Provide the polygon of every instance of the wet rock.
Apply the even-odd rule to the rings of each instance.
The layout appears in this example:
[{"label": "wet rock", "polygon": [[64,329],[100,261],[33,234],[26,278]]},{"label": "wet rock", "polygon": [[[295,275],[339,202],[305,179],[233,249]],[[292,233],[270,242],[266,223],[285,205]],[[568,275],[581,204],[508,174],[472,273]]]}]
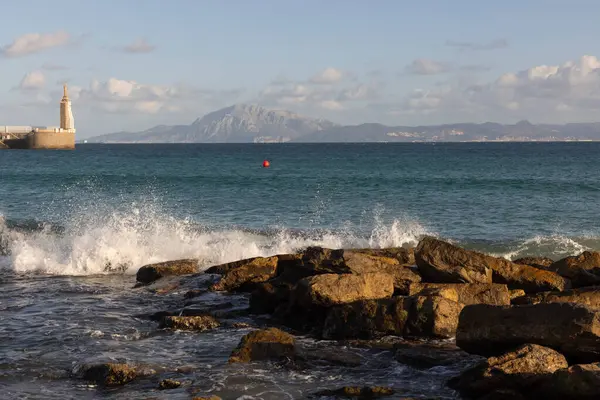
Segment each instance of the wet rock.
[{"label": "wet rock", "polygon": [[205,273],[222,275],[220,281],[211,286],[211,290],[220,291],[250,291],[254,289],[255,284],[267,281],[277,275],[277,269],[278,259],[275,255],[274,257],[260,257],[238,261],[209,268]]},{"label": "wet rock", "polygon": [[199,273],[198,260],[192,259],[180,259],[182,260],[177,260],[147,265],[142,267],[137,271],[136,278],[137,281],[143,284],[148,284],[166,276],[175,276]]},{"label": "wet rock", "polygon": [[516,264],[527,265],[540,269],[548,269],[549,266],[554,263],[554,260],[546,257],[524,257],[511,261]]},{"label": "wet rock", "polygon": [[532,390],[550,377],[557,370],[568,367],[567,361],[563,355],[552,349],[532,344],[527,344],[498,357],[492,357],[461,374],[459,377],[451,379],[448,384],[452,388],[467,396],[479,397],[500,389],[512,389],[520,393]]},{"label": "wet rock", "polygon": [[326,339],[371,339],[387,335],[394,335],[401,336],[404,331],[404,327],[408,318],[408,313],[413,299],[406,297],[395,297],[390,299],[360,301],[335,307],[330,310],[325,320],[322,335]]},{"label": "wet rock", "polygon": [[395,357],[398,362],[405,364],[418,369],[427,369],[439,366],[446,366],[460,363],[464,363],[474,358],[453,344],[449,344],[422,342],[402,342],[395,345]]},{"label": "wet rock", "polygon": [[463,304],[437,296],[415,296],[410,308],[409,316],[405,326],[405,337],[421,337],[444,338],[451,338],[455,336],[461,311],[464,306]]},{"label": "wet rock", "polygon": [[86,367],[83,373],[83,377],[85,380],[92,381],[100,385],[109,386],[117,386],[126,384],[134,380],[137,376],[136,369],[128,364],[108,363],[93,365]]},{"label": "wet rock", "polygon": [[292,284],[276,279],[272,280],[267,282],[257,284],[255,290],[251,292],[250,303],[250,311],[255,314],[273,314],[277,308],[285,305],[289,300],[292,289]]},{"label": "wet rock", "polygon": [[475,305],[466,306],[460,315],[456,338],[457,345],[467,352],[487,356],[496,356],[519,345],[531,343],[552,348],[560,352],[569,358],[584,362],[600,360],[600,313],[587,307],[570,303],[543,303],[535,305],[505,306]]},{"label": "wet rock", "polygon": [[415,259],[421,275],[426,281],[442,283],[492,283],[492,270],[489,264],[494,263],[496,259],[476,252],[466,250],[434,238],[432,237],[426,237],[419,242],[415,252]]},{"label": "wet rock", "polygon": [[304,306],[308,308],[317,306],[327,307],[364,300],[387,298],[391,297],[394,291],[393,279],[390,275],[383,273],[366,273],[361,275],[347,274],[324,274],[306,278],[298,282],[292,294],[292,302],[296,305]]},{"label": "wet rock", "polygon": [[562,292],[542,292],[521,297],[514,300],[512,304],[530,304],[566,302],[579,304],[587,306],[593,309],[600,309],[600,287],[596,286],[597,287],[587,287],[569,290]]},{"label": "wet rock", "polygon": [[429,295],[433,294],[432,290],[442,290],[437,294],[449,299],[466,305],[477,304],[506,305],[510,305],[510,295],[506,285],[500,284],[446,284],[424,283],[414,283],[410,285],[409,295]]},{"label": "wet rock", "polygon": [[213,316],[207,315],[199,315],[197,316],[164,316],[161,322],[160,328],[167,328],[177,330],[182,330],[205,331],[214,329],[220,326],[220,324]]},{"label": "wet rock", "polygon": [[253,331],[245,335],[241,340],[236,349],[234,349],[229,359],[230,363],[242,362],[242,363],[254,361],[267,360],[278,360],[284,358],[293,358],[295,355],[295,338],[289,334],[276,328],[268,328],[266,329]]},{"label": "wet rock", "polygon": [[562,276],[570,279],[574,288],[587,286],[600,285],[600,252],[585,251],[579,255],[564,258],[552,264],[548,269],[556,272]]},{"label": "wet rock", "polygon": [[239,329],[243,329],[250,328],[254,327],[251,324],[242,322],[236,322],[231,325],[232,328]]},{"label": "wet rock", "polygon": [[206,290],[190,290],[184,294],[184,299],[190,299],[201,296],[202,295],[206,293]]},{"label": "wet rock", "polygon": [[166,380],[162,380],[159,384],[159,390],[175,389],[181,386],[181,382],[171,379],[164,379]]},{"label": "wet rock", "polygon": [[526,295],[525,291],[522,289],[511,289],[513,290],[509,290],[511,302],[512,304],[514,300],[521,297]]},{"label": "wet rock", "polygon": [[500,261],[493,266],[493,278],[494,282],[507,284],[510,289],[521,289],[528,293],[532,293],[555,290],[561,291],[571,287],[571,281],[554,272],[536,268],[528,265],[523,265],[515,264],[505,260],[497,259]]},{"label": "wet rock", "polygon": [[222,398],[218,396],[214,395],[209,395],[211,396],[196,396],[191,399],[193,400],[222,400]]},{"label": "wet rock", "polygon": [[355,353],[339,347],[329,347],[319,346],[312,348],[304,347],[297,350],[297,354],[296,358],[310,364],[313,369],[315,364],[322,365],[333,365],[349,367],[358,367],[364,364],[364,358]]},{"label": "wet rock", "polygon": [[541,390],[537,398],[553,399],[558,400],[590,400],[600,398],[600,362],[593,364],[588,364],[574,365],[568,368],[562,369],[555,372],[547,384]]},{"label": "wet rock", "polygon": [[348,386],[337,389],[329,390],[325,390],[315,393],[315,396],[329,396],[349,398],[358,399],[374,399],[393,395],[395,392],[394,390],[388,387],[381,387],[377,386],[369,387],[352,387]]}]

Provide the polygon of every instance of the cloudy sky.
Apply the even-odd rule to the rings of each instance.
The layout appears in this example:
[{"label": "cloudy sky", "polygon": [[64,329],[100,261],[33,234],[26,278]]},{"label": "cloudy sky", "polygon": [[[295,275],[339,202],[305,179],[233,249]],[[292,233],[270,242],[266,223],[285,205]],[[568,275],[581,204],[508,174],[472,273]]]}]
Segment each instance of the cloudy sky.
[{"label": "cloudy sky", "polygon": [[2,3],[3,18],[0,33],[0,125],[56,125],[63,81],[69,84],[79,138],[124,130],[142,130],[158,124],[187,124],[206,113],[235,103],[250,102],[328,119],[345,124],[368,122],[403,125],[493,121],[511,123],[522,119],[549,123],[600,121],[600,23],[600,0],[507,0],[503,1],[439,0],[104,0],[22,0]]}]

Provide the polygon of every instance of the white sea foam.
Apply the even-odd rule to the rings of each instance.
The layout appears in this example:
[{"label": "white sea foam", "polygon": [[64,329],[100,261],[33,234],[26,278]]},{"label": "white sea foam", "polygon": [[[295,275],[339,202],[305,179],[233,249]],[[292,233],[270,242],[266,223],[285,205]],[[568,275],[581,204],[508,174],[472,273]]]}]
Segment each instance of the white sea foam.
[{"label": "white sea foam", "polygon": [[3,265],[19,273],[32,272],[59,275],[86,275],[107,273],[106,267],[117,268],[122,267],[126,273],[135,273],[140,266],[151,263],[182,258],[198,258],[203,267],[250,257],[289,253],[310,246],[322,246],[332,248],[367,247],[375,248],[408,245],[415,246],[420,236],[429,233],[419,223],[405,219],[395,220],[386,225],[381,218],[376,215],[372,223],[371,235],[360,235],[350,227],[338,232],[324,231],[298,234],[285,228],[276,229],[270,234],[257,233],[236,229],[208,230],[189,220],[170,217],[152,205],[134,205],[128,209],[124,209],[75,215],[63,223],[64,229],[57,233],[49,224],[40,230],[22,230],[8,229],[5,223],[0,219],[0,244],[8,250]]},{"label": "white sea foam", "polygon": [[513,246],[506,252],[492,254],[492,255],[505,258],[511,260],[526,256],[546,256],[555,259],[578,254],[584,251],[597,249],[600,242],[597,237],[582,237],[574,238],[558,234],[544,236],[538,235],[524,241],[515,246]]}]

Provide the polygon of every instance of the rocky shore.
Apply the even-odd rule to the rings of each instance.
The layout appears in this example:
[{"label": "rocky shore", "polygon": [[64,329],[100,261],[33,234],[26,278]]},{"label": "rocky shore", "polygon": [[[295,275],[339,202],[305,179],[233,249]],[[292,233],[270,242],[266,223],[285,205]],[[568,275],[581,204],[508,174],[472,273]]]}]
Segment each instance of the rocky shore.
[{"label": "rocky shore", "polygon": [[[588,252],[556,261],[545,258],[529,258],[511,261],[463,249],[432,237],[424,237],[414,249],[404,248],[335,250],[315,247],[296,253],[242,260],[201,270],[196,260],[178,260],[144,266],[137,273],[136,290],[153,291],[158,296],[176,291],[182,293],[179,303],[146,317],[157,322],[157,329],[195,331],[198,335],[227,326],[251,327],[236,348],[232,348],[228,363],[273,362],[288,368],[299,368],[308,362],[363,363],[337,352],[311,351],[298,343],[298,337],[308,337],[353,346],[371,346],[392,352],[399,363],[418,369],[427,369],[439,366],[460,365],[463,372],[447,381],[446,385],[464,399],[600,399],[600,253]],[[80,378],[107,386],[123,385],[156,373],[152,369],[128,364],[103,363],[84,366],[77,372]],[[386,386],[335,387],[310,394],[315,398],[407,398],[401,384]],[[223,297],[235,292],[247,299],[247,306],[223,310],[197,301],[207,292]],[[168,390],[180,387],[181,383],[175,375],[158,383],[158,390]],[[192,393],[190,399],[219,399],[200,393]],[[248,323],[231,322],[234,316],[244,316]]]}]

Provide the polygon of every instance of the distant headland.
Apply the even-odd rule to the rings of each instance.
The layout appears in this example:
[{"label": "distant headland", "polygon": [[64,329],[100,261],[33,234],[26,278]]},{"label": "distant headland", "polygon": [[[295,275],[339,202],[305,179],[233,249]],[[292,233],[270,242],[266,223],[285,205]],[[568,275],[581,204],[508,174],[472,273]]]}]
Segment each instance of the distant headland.
[{"label": "distant headland", "polygon": [[74,120],[67,88],[66,83],[63,87],[64,93],[60,103],[60,127],[7,126],[0,126],[0,149],[75,149],[75,133]]}]

